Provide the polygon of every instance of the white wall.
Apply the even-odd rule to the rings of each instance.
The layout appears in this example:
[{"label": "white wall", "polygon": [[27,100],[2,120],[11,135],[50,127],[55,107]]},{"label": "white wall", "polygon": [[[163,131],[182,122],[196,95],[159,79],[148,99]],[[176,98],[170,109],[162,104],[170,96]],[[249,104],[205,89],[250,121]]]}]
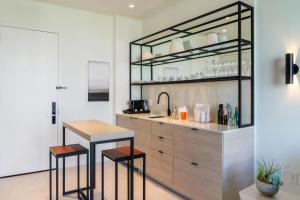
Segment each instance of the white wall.
[{"label": "white wall", "polygon": [[115,19],[115,60],[116,58],[115,66],[115,83],[116,81],[115,88],[115,113],[122,113],[122,111],[128,107],[126,103],[129,99],[129,43],[137,38],[141,37],[143,32],[142,27],[143,27],[142,22],[143,21],[135,20],[126,17],[117,16]]},{"label": "white wall", "polygon": [[[120,48],[118,47],[126,43],[128,47],[128,38],[134,37],[138,37],[139,32],[134,30],[140,29],[137,20],[125,19],[117,18],[117,23],[114,27],[114,17],[83,11],[53,5],[30,0],[1,0],[0,5],[0,24],[3,25],[21,27],[59,33],[60,78],[62,86],[68,87],[67,91],[62,89],[60,97],[61,102],[60,117],[61,121],[67,120],[86,119],[98,119],[109,123],[113,123],[114,115],[114,85],[118,85],[116,91],[123,90],[128,92],[128,81],[122,79],[119,85],[119,67],[117,73],[116,84],[114,78],[115,61],[118,67],[123,58],[117,59],[122,52],[124,56],[129,54],[129,48]],[[110,82],[111,89],[109,102],[87,102],[88,79],[88,73],[87,66],[88,60],[97,60],[110,62],[111,69]],[[87,142],[74,135],[67,133],[67,142],[77,142],[88,145]],[[117,51],[118,55],[114,56],[115,43],[121,52]],[[59,144],[61,144],[61,128],[59,128]],[[122,23],[126,23],[127,28],[119,27]],[[120,37],[122,33],[127,37]],[[128,70],[128,64],[125,69]],[[116,35],[116,43],[114,37]],[[105,147],[110,147],[110,144]]]},{"label": "white wall", "polygon": [[[299,83],[296,79],[294,85],[285,85],[285,70],[284,65],[285,53],[290,52],[295,53],[299,65],[299,57],[300,39],[299,34],[300,30],[299,21],[300,13],[299,15],[300,0],[257,0],[255,5],[256,11],[256,106],[256,143],[257,159],[263,158],[267,160],[275,160],[287,166],[287,171],[300,173],[300,131],[299,126],[300,100],[300,88]],[[300,186],[291,184],[286,176],[284,188],[300,195]]]},{"label": "white wall", "polygon": [[[68,90],[61,90],[60,101],[60,120],[90,119],[94,118],[103,120],[111,123],[113,118],[112,112],[113,102],[97,102],[89,103],[87,100],[87,81],[88,75],[87,64],[88,60],[97,60],[110,62],[112,67],[113,55],[113,17],[80,11],[29,0],[7,0],[1,1],[0,12],[0,24],[4,25],[22,27],[59,33],[59,46],[60,68],[60,75],[61,85],[68,87]],[[67,141],[72,142],[79,141],[73,137],[68,137]],[[59,139],[61,139],[61,134],[59,134]]]}]

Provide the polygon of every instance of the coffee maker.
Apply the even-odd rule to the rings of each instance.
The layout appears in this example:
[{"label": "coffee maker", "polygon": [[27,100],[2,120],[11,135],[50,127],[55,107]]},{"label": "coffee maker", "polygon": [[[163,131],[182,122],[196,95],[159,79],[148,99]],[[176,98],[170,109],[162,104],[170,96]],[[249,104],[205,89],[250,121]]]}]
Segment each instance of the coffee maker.
[{"label": "coffee maker", "polygon": [[146,100],[131,100],[133,101],[128,101],[128,109],[124,110],[123,109],[123,113],[130,114],[147,113],[150,113],[150,110],[148,105],[148,101]]}]

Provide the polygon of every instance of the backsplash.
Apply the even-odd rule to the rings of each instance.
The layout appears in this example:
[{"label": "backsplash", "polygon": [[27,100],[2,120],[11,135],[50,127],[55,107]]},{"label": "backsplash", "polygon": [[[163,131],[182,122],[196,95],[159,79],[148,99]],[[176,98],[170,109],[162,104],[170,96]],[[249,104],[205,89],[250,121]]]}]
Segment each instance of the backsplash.
[{"label": "backsplash", "polygon": [[[157,104],[157,100],[159,93],[164,92],[169,93],[170,97],[170,107],[175,104],[177,108],[184,105],[188,107],[188,118],[193,119],[194,109],[195,103],[207,104],[211,105],[210,106],[211,121],[217,121],[217,115],[218,105],[222,103],[223,104],[230,103],[233,108],[238,105],[238,84],[234,81],[228,81],[224,82],[205,83],[197,84],[186,84],[166,85],[144,86],[143,99],[149,100],[149,104],[152,114],[166,114],[167,104],[167,96],[162,96],[160,104]],[[249,83],[243,84],[244,89],[242,108],[243,106],[243,117],[242,115],[243,122],[248,122],[250,119],[250,99],[249,88]]]}]

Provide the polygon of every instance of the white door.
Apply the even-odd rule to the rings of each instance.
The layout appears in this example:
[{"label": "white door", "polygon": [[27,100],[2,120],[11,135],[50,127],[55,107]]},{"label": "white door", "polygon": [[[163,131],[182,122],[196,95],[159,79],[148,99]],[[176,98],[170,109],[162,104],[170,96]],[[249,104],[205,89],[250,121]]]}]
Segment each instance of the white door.
[{"label": "white door", "polygon": [[49,146],[57,145],[57,136],[58,132],[57,125],[52,123],[52,102],[58,102],[58,91],[55,89],[58,84],[58,34],[14,28],[0,26],[0,177],[43,170],[48,169],[49,150]]}]

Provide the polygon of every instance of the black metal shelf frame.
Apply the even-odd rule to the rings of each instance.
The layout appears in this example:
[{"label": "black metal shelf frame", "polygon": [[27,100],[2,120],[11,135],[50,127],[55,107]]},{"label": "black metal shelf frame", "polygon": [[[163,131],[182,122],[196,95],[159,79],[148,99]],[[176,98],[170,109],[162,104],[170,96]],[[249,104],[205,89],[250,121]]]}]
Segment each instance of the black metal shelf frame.
[{"label": "black metal shelf frame", "polygon": [[[230,81],[239,80],[239,77],[237,76],[228,76],[224,77],[217,77],[211,78],[195,79],[185,80],[167,81],[158,81],[140,82],[134,82],[131,84],[132,86],[151,85],[161,85],[178,84],[196,83],[213,82]],[[252,78],[248,76],[242,76],[242,80],[251,80]]]},{"label": "black metal shelf frame", "polygon": [[[237,81],[238,89],[239,127],[248,127],[254,125],[254,8],[246,3],[239,1],[228,5],[194,18],[146,36],[130,42],[129,49],[130,54],[129,65],[129,78],[130,86],[129,90],[130,100],[132,99],[132,86],[139,86],[140,90],[141,100],[143,95],[143,86],[152,85],[177,84],[211,82],[226,81]],[[237,52],[238,60],[238,76],[207,78],[203,79],[183,80],[173,81],[157,82],[153,81],[153,68],[157,66],[196,59],[200,59],[213,56],[228,54]],[[143,48],[148,48],[152,54],[154,48],[164,44],[169,43],[175,38],[184,38],[209,31],[217,28],[226,26],[233,24],[237,24],[238,29],[237,34],[237,38],[225,42],[221,42],[216,44],[199,47],[171,54],[158,56],[150,59],[136,61],[132,61],[132,51],[134,46],[139,47],[140,57],[142,60]],[[242,81],[247,80],[251,82],[250,86],[251,106],[251,122],[246,124],[242,124]],[[142,81],[143,75],[143,67],[150,67],[150,72],[151,80],[150,82],[132,82],[132,66],[140,66],[140,76]],[[251,52],[251,72],[250,76],[242,76],[242,53],[247,50]],[[251,40],[242,39],[242,22],[245,20],[250,20],[251,32]],[[217,15],[211,19],[205,19],[208,17],[214,16]]]}]

